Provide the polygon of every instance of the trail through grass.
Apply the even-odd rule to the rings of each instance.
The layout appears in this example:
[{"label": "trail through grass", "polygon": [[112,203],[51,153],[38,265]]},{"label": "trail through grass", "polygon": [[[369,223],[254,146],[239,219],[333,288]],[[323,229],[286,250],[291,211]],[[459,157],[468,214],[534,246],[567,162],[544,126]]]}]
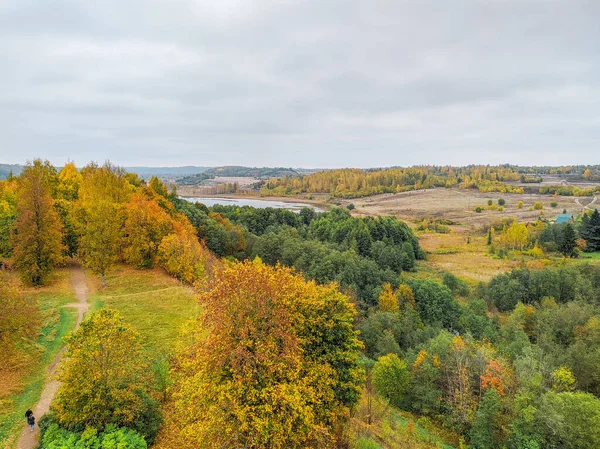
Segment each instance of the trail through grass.
[{"label": "trail through grass", "polygon": [[27,343],[24,348],[30,356],[28,361],[13,375],[14,383],[9,394],[4,397],[0,396],[0,447],[11,448],[24,423],[23,413],[38,401],[45,382],[46,367],[53,361],[56,355],[63,345],[63,339],[75,325],[77,310],[63,307],[75,301],[69,280],[69,270],[65,268],[57,271],[56,279],[50,286],[39,289],[25,289],[25,296],[34,298],[39,307],[43,322],[39,337],[36,342]]}]

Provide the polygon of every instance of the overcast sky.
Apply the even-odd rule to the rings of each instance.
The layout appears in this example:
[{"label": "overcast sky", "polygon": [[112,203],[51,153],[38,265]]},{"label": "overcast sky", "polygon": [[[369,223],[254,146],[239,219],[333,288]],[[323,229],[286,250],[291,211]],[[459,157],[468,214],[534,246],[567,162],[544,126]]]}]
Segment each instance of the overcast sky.
[{"label": "overcast sky", "polygon": [[78,164],[109,159],[120,165],[229,165],[326,167],[490,163],[547,164],[600,163],[600,0],[434,0],[214,0],[210,1],[174,0],[0,0],[0,162],[17,163],[39,156],[60,165],[70,158]]}]

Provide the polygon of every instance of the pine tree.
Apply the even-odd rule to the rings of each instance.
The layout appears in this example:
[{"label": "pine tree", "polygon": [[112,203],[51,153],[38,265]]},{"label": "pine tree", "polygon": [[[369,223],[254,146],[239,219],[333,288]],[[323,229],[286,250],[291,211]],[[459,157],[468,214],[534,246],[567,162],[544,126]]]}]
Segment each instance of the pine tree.
[{"label": "pine tree", "polygon": [[572,224],[568,223],[563,230],[562,237],[559,248],[559,251],[566,257],[577,257],[577,237],[574,230]]},{"label": "pine tree", "polygon": [[587,224],[587,227],[584,228],[585,224],[582,224],[582,236],[586,241],[588,246],[587,247],[590,252],[596,251],[600,251],[600,213],[597,208],[592,214]]},{"label": "pine tree", "polygon": [[20,271],[22,280],[29,284],[38,286],[44,284],[53,268],[62,260],[63,241],[62,228],[60,218],[54,207],[54,201],[50,194],[56,174],[55,170],[48,161],[35,160],[32,165],[26,166],[19,180],[17,204],[16,208],[17,214],[14,231],[11,237],[15,267]]}]

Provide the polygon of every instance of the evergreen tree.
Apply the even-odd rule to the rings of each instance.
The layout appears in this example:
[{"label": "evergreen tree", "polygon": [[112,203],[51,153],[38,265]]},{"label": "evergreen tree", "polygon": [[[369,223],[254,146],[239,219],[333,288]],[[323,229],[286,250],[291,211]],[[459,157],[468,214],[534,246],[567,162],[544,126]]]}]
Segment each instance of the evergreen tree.
[{"label": "evergreen tree", "polygon": [[560,253],[567,257],[577,257],[577,241],[576,243],[577,237],[574,230],[572,224],[568,223],[563,230],[562,237],[559,248]]},{"label": "evergreen tree", "polygon": [[583,239],[586,240],[587,246],[587,250],[591,252],[596,251],[600,251],[600,213],[597,208],[589,218],[585,215],[584,215],[580,234]]}]

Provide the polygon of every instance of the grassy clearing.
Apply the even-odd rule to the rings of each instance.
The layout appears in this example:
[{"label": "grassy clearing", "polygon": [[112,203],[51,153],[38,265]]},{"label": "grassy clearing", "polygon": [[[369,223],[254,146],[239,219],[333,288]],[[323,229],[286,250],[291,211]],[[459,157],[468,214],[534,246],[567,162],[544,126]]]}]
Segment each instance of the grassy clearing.
[{"label": "grassy clearing", "polygon": [[199,306],[192,288],[181,284],[161,270],[136,270],[129,267],[121,266],[107,275],[106,280],[107,284],[106,288],[97,290],[90,300],[93,309],[104,307],[110,307],[116,310],[141,333],[143,343],[150,352],[156,354],[170,354],[174,350],[177,338],[185,322],[194,317],[198,316]]},{"label": "grassy clearing", "polygon": [[15,371],[0,371],[3,386],[0,392],[0,447],[11,447],[22,428],[24,410],[32,407],[38,400],[44,385],[46,368],[53,360],[63,345],[62,338],[69,333],[76,323],[76,310],[69,308],[64,308],[65,305],[76,301],[70,285],[69,270],[65,268],[57,271],[56,278],[50,286],[39,289],[30,289],[24,290],[25,296],[32,297],[36,300],[42,319],[42,325],[39,336],[36,342],[28,342],[23,345],[27,356]]},{"label": "grassy clearing", "polygon": [[580,258],[587,261],[592,261],[597,262],[595,261],[600,261],[600,252],[597,252],[593,253],[582,253],[580,254]]},{"label": "grassy clearing", "polygon": [[[377,397],[372,397],[372,405],[369,410],[366,392],[361,398],[356,414],[351,420],[348,431],[352,449],[386,449],[407,448],[414,449],[453,449],[459,445],[459,438],[457,434],[442,428],[426,418],[419,418],[410,413],[402,411],[390,406],[384,401]],[[368,423],[369,414],[372,422]]]}]

